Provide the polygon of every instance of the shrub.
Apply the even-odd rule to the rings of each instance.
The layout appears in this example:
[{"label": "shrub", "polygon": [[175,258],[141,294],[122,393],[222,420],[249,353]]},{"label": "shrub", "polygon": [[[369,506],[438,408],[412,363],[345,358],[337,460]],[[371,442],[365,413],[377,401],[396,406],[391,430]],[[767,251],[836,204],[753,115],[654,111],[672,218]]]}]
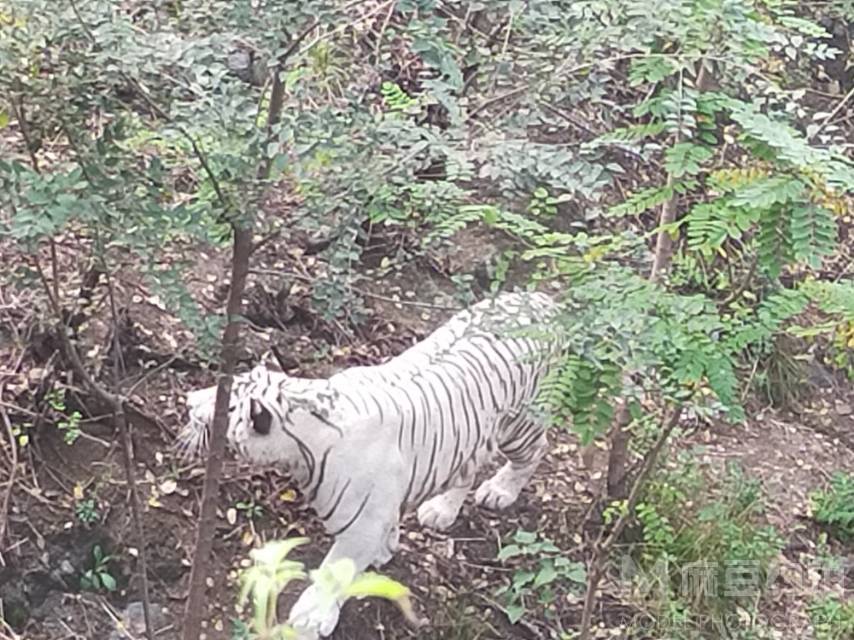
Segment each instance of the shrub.
[{"label": "shrub", "polygon": [[631,557],[639,571],[634,575],[634,585],[651,614],[650,632],[691,636],[698,633],[722,634],[740,627],[738,611],[754,612],[766,586],[771,562],[782,549],[783,543],[776,530],[763,522],[763,496],[758,482],[745,476],[737,467],[730,467],[722,478],[717,479],[683,459],[674,470],[661,471],[651,482],[637,511],[640,542],[632,546]]},{"label": "shrub", "polygon": [[813,493],[811,497],[813,516],[816,522],[828,528],[830,532],[845,540],[854,539],[854,475],[850,474],[838,473],[831,480],[827,487]]}]

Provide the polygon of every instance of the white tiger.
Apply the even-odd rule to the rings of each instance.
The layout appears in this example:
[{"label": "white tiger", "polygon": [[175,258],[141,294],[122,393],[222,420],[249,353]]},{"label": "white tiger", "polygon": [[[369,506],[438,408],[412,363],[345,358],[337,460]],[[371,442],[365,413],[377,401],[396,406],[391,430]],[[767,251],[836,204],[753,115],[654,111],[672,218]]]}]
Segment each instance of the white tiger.
[{"label": "white tiger", "polygon": [[[354,560],[359,571],[386,563],[398,549],[399,519],[407,507],[418,505],[417,516],[421,525],[442,530],[452,526],[473,484],[476,472],[498,450],[508,459],[496,474],[481,484],[474,495],[477,504],[500,510],[514,503],[546,451],[545,416],[534,407],[539,385],[550,366],[557,344],[547,329],[557,309],[550,297],[539,293],[506,293],[460,312],[428,337],[383,365],[350,368],[325,379],[297,378],[260,366],[234,379],[227,436],[230,444],[252,463],[271,463],[291,474],[335,540],[324,564],[346,556]],[[323,609],[310,586],[293,607],[289,621],[311,637],[330,635],[337,623],[340,603]],[[180,437],[188,448],[204,447],[214,408],[215,386],[188,394],[190,421]]]}]

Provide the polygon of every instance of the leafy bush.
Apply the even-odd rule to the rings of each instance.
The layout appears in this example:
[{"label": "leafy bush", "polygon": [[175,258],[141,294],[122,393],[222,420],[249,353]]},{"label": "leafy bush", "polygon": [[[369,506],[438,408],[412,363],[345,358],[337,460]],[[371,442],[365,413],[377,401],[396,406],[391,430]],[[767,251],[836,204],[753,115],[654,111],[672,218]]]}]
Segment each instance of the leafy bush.
[{"label": "leafy bush", "polygon": [[518,530],[512,538],[512,542],[501,548],[497,557],[500,562],[514,559],[515,569],[510,583],[499,589],[495,594],[503,597],[505,612],[511,623],[516,623],[525,614],[527,605],[533,600],[546,607],[547,616],[551,614],[550,607],[560,595],[576,589],[586,581],[586,571],[583,563],[575,562],[569,559],[552,541],[533,532]]},{"label": "leafy bush", "polygon": [[813,518],[820,524],[827,527],[833,533],[846,540],[854,539],[854,474],[836,473],[827,487],[813,493],[811,497]]},{"label": "leafy bush", "polygon": [[762,494],[758,482],[746,477],[735,467],[730,467],[725,477],[717,482],[684,457],[675,469],[661,472],[651,482],[637,508],[640,542],[632,546],[631,557],[637,572],[634,576],[635,593],[643,599],[647,610],[651,612],[648,632],[665,635],[676,632],[724,634],[739,627],[739,610],[754,612],[765,589],[771,563],[783,548],[783,541],[775,530],[763,522]]}]

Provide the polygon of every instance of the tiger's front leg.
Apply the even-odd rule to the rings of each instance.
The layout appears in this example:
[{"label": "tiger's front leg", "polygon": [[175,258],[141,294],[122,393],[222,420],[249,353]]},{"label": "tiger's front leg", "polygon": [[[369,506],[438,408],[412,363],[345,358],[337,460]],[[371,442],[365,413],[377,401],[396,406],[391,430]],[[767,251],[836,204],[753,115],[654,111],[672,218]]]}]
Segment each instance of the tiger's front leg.
[{"label": "tiger's front leg", "polygon": [[465,500],[473,485],[475,477],[473,465],[466,464],[458,473],[457,477],[450,483],[450,487],[442,493],[431,498],[419,506],[417,510],[417,517],[420,525],[429,528],[439,531],[444,531],[450,528],[456,520]]},{"label": "tiger's front leg", "polygon": [[[357,574],[362,572],[370,565],[378,566],[388,560],[397,544],[398,526],[398,510],[393,504],[377,509],[368,510],[344,532],[336,536],[335,542],[321,564],[322,568],[343,558],[349,558],[355,563]],[[300,596],[292,608],[289,617],[289,622],[299,633],[300,640],[310,640],[331,635],[337,625],[342,601],[326,599],[315,585],[310,585]]]}]

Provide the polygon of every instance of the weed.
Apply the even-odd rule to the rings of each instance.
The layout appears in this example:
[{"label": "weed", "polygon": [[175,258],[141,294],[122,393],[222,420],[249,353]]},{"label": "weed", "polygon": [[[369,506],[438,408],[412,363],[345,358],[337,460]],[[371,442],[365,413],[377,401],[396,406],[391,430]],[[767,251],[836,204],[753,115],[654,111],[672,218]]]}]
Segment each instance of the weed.
[{"label": "weed", "polygon": [[735,466],[729,468],[725,477],[716,483],[693,464],[683,459],[676,469],[661,472],[651,483],[637,509],[637,518],[641,528],[641,543],[633,547],[632,557],[639,571],[633,576],[636,590],[651,612],[652,628],[646,631],[667,636],[691,630],[714,634],[755,631],[741,628],[739,614],[754,612],[765,589],[770,565],[782,548],[782,541],[775,529],[763,523],[763,496],[758,482],[747,477]]},{"label": "weed", "polygon": [[854,379],[854,321],[848,320],[839,323],[835,329],[827,357],[830,362],[838,369],[845,372],[849,380]]},{"label": "weed", "polygon": [[455,285],[454,299],[460,304],[466,306],[470,305],[476,300],[472,288],[472,284],[474,280],[474,276],[470,274],[455,274],[450,276],[451,282]]},{"label": "weed", "polygon": [[233,618],[231,621],[232,627],[231,640],[251,640],[252,637],[251,628],[248,624],[237,618]]},{"label": "weed", "polygon": [[827,487],[813,493],[811,497],[813,516],[816,522],[828,528],[829,531],[841,539],[848,540],[854,539],[854,474],[837,473],[831,480]]},{"label": "weed", "polygon": [[92,552],[94,562],[92,568],[88,570],[81,576],[80,583],[81,588],[85,590],[96,591],[105,590],[111,592],[115,591],[117,587],[116,581],[109,570],[109,564],[113,557],[109,555],[104,555],[100,545],[95,545]]},{"label": "weed", "polygon": [[827,596],[816,600],[810,605],[809,612],[815,640],[849,640],[854,637],[854,601],[845,602],[836,596]]},{"label": "weed", "polygon": [[100,517],[100,513],[98,512],[97,503],[94,498],[85,498],[77,501],[74,508],[75,516],[80,523],[87,527],[98,521]]},{"label": "weed", "polygon": [[67,409],[65,402],[65,389],[58,389],[52,391],[46,398],[50,407],[58,416],[56,424],[58,429],[62,432],[64,442],[68,445],[73,445],[82,433],[79,425],[82,418],[81,412],[75,410],[70,413],[66,413]]},{"label": "weed", "polygon": [[512,538],[512,543],[505,546],[499,551],[497,559],[501,561],[517,558],[522,560],[514,574],[509,585],[502,586],[495,594],[504,598],[504,610],[511,623],[516,623],[525,613],[529,602],[534,599],[541,605],[546,607],[547,615],[550,606],[555,602],[559,591],[566,591],[585,583],[586,579],[586,572],[583,564],[572,561],[550,540],[530,531],[518,530]]},{"label": "weed", "polygon": [[251,499],[247,501],[239,501],[235,503],[235,508],[239,511],[243,512],[246,518],[253,521],[263,515],[263,507],[255,502],[255,501]]}]

